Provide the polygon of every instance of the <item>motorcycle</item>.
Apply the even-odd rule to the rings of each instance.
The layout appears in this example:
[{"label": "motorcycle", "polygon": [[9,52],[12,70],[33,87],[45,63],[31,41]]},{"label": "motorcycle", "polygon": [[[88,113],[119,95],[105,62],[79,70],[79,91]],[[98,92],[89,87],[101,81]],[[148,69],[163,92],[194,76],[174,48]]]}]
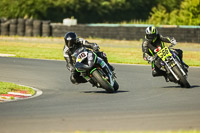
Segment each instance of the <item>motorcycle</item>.
[{"label": "motorcycle", "polygon": [[172,82],[177,83],[182,87],[186,88],[190,88],[190,85],[188,81],[187,80],[187,69],[185,69],[179,58],[174,51],[167,47],[164,47],[156,53],[154,57],[155,63],[156,66],[162,71],[166,72],[168,79]]},{"label": "motorcycle", "polygon": [[108,65],[99,57],[92,51],[84,47],[80,47],[82,48],[77,49],[72,56],[75,61],[75,68],[77,72],[80,72],[80,75],[92,84],[92,85],[98,87],[96,88],[101,88],[105,89],[108,93],[113,93],[117,91],[119,87],[118,82],[117,84],[115,73],[111,71]]}]

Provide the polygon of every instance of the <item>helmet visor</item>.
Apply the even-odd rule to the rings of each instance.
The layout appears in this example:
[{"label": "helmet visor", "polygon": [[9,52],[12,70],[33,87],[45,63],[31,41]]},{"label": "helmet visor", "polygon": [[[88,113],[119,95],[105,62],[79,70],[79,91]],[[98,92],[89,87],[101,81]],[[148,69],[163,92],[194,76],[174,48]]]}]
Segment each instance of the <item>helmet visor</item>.
[{"label": "helmet visor", "polygon": [[147,33],[146,38],[150,40],[154,40],[156,38],[156,34],[148,34]]},{"label": "helmet visor", "polygon": [[65,40],[65,42],[68,47],[69,48],[73,48],[76,42],[76,39],[70,39],[72,38]]}]

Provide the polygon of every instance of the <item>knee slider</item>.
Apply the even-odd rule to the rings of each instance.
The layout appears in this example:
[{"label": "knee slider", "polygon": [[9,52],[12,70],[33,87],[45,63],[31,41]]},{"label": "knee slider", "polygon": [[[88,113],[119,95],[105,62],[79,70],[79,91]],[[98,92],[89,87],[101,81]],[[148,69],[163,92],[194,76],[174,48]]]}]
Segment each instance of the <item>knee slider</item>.
[{"label": "knee slider", "polygon": [[76,84],[77,82],[75,78],[74,79],[74,75],[72,75],[71,74],[70,79],[73,84]]},{"label": "knee slider", "polygon": [[154,78],[157,74],[157,71],[155,70],[156,69],[152,70],[152,75]]}]

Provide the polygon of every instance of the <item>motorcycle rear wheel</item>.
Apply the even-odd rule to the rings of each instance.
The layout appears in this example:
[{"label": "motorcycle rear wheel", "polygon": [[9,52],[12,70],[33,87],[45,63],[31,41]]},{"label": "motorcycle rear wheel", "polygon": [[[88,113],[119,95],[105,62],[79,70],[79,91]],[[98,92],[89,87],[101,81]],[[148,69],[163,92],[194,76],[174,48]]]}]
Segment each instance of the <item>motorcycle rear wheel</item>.
[{"label": "motorcycle rear wheel", "polygon": [[185,76],[183,76],[182,71],[181,73],[180,69],[176,66],[172,68],[175,73],[178,77],[180,81],[179,80],[179,84],[182,86],[180,87],[189,88],[191,87]]},{"label": "motorcycle rear wheel", "polygon": [[100,85],[100,86],[108,92],[110,93],[114,93],[116,91],[114,89],[107,80],[103,78],[103,76],[97,71],[99,70],[94,70],[96,71],[93,71],[92,75]]},{"label": "motorcycle rear wheel", "polygon": [[116,82],[118,81],[114,81],[114,85],[113,86],[115,91],[117,91],[119,88],[119,84]]}]

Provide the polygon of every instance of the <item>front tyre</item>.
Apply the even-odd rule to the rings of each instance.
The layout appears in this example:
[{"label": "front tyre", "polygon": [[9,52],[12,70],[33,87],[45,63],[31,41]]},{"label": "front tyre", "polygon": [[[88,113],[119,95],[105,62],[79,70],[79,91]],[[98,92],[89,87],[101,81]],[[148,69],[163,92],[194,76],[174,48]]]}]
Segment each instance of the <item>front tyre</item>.
[{"label": "front tyre", "polygon": [[107,92],[112,93],[116,92],[115,91],[114,89],[110,84],[98,71],[99,70],[96,70],[92,72],[92,76],[96,79],[96,83],[97,81],[103,89],[104,88]]},{"label": "front tyre", "polygon": [[178,77],[179,79],[179,84],[182,86],[180,87],[189,88],[191,87],[185,76],[183,76],[182,71],[181,73],[180,69],[176,66],[172,68],[174,72]]}]

